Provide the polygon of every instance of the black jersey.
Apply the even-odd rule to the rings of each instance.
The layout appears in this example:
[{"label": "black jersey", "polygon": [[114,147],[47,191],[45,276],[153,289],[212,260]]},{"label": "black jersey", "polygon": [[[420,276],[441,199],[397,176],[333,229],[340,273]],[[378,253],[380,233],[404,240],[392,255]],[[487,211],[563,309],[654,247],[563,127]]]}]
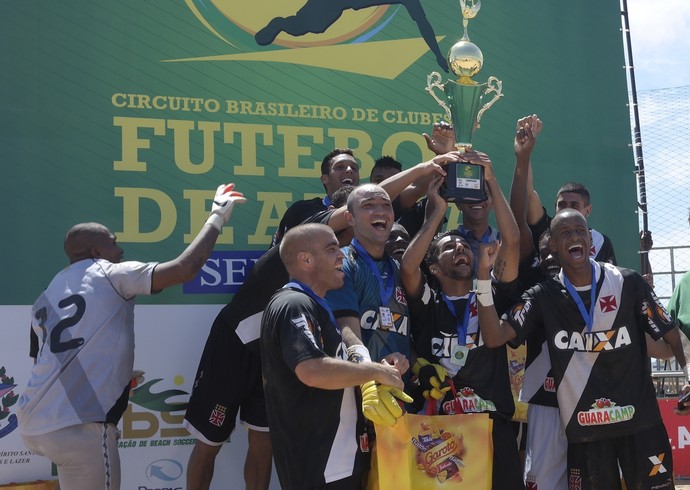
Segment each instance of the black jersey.
[{"label": "black jersey", "polygon": [[[556,396],[555,382],[553,376],[546,340],[543,330],[538,330],[531,333],[525,340],[527,346],[523,381],[519,396],[519,401],[534,404],[554,407],[558,406]],[[518,278],[520,285],[518,289],[525,290],[548,279],[540,267],[540,260],[537,252],[533,251],[530,255],[521,261],[519,269]]]},{"label": "black jersey", "polygon": [[[508,419],[512,418],[515,408],[510,383],[506,347],[490,348],[484,345],[479,327],[476,295],[470,294],[460,298],[445,298],[439,293],[425,285],[422,297],[409,303],[415,348],[419,356],[445,367],[452,378],[457,392],[456,400],[450,391],[439,406],[439,414],[486,412]],[[496,310],[501,312],[514,302],[516,282],[506,284],[495,284]],[[459,339],[458,319],[462,323],[467,311],[467,326],[464,339]],[[451,312],[448,302],[452,304],[455,311]],[[463,359],[457,360],[461,355]]]},{"label": "black jersey", "polygon": [[[227,324],[234,328],[242,341],[250,350],[258,354],[259,350],[258,342],[261,316],[264,308],[274,293],[288,281],[288,274],[279,255],[279,247],[275,246],[268,250],[254,265],[247,275],[244,282],[231,301],[224,309]],[[318,223],[327,224],[334,211],[329,210],[314,213],[298,224],[305,223]]]},{"label": "black jersey", "polygon": [[285,234],[289,229],[305,222],[306,220],[320,212],[327,210],[327,206],[324,203],[324,199],[319,197],[308,200],[301,200],[294,203],[289,207],[283,216],[273,237],[271,245],[273,247],[279,244]]},{"label": "black jersey", "polygon": [[294,283],[290,283],[275,294],[264,311],[261,330],[262,365],[265,382],[266,403],[276,468],[282,488],[287,489],[309,488],[363,473],[366,460],[363,449],[367,449],[363,419],[360,418],[354,388],[328,390],[310,387],[302,383],[295,373],[295,368],[301,361],[328,356],[347,360],[346,350],[338,327],[331,322],[328,313]]},{"label": "black jersey", "polygon": [[577,292],[586,311],[593,311],[593,324],[589,333],[577,304],[564,285],[563,273],[526,291],[522,300],[505,317],[522,339],[536,331],[542,330],[546,338],[556,386],[558,403],[568,439],[572,442],[586,442],[633,434],[662,423],[651,378],[646,346],[645,332],[656,340],[672,329],[674,324],[648,284],[637,272],[602,263],[598,264],[593,262],[595,274],[595,305],[591,310],[590,289]]},{"label": "black jersey", "polygon": [[[232,299],[217,315],[208,337],[199,363],[185,416],[185,425],[198,438],[205,438],[207,443],[221,443],[227,439],[234,428],[237,411],[241,408],[240,419],[257,427],[265,427],[267,423],[263,399],[259,341],[261,320],[264,309],[275,292],[288,282],[288,274],[280,258],[278,247],[272,247],[256,263],[248,273],[244,282]],[[314,214],[307,222],[327,223],[333,211],[329,210]]]}]

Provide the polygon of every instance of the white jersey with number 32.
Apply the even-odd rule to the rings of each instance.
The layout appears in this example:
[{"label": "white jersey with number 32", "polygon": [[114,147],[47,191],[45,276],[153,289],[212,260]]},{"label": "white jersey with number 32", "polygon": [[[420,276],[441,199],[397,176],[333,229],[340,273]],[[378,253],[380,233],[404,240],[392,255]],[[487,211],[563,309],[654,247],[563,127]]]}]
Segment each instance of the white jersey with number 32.
[{"label": "white jersey with number 32", "polygon": [[116,264],[103,260],[86,259],[75,263],[58,273],[34,304],[32,311],[32,327],[41,342],[40,350],[27,387],[20,396],[18,413],[20,429],[25,435],[38,435],[85,422],[104,422],[109,411],[123,392],[132,375],[134,351],[134,308],[136,294],[150,294],[152,273],[157,264],[130,261]]}]

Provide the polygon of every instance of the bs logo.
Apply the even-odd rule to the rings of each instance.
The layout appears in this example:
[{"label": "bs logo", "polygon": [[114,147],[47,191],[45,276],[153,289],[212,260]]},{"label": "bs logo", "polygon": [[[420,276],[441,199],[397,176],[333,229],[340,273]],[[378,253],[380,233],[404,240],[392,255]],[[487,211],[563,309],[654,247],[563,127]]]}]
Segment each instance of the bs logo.
[{"label": "bs logo", "polygon": [[10,407],[12,406],[17,402],[19,395],[14,394],[14,389],[16,385],[13,378],[6,375],[6,370],[3,365],[0,369],[0,438],[4,437],[16,429],[18,424],[16,415],[10,412]]}]

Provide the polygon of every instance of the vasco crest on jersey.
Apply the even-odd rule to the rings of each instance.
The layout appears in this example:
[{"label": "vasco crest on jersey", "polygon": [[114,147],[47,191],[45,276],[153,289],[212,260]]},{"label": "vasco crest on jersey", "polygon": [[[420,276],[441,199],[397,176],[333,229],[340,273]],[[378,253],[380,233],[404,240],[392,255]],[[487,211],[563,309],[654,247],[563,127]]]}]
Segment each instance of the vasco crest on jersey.
[{"label": "vasco crest on jersey", "polygon": [[615,295],[608,295],[599,298],[599,302],[600,310],[604,313],[615,312],[618,308]]}]

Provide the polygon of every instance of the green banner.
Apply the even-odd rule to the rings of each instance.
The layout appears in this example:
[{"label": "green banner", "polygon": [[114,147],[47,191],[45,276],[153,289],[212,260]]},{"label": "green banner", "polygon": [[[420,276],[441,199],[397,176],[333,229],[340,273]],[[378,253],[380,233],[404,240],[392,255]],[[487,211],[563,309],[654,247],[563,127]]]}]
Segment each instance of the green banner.
[{"label": "green banner", "polygon": [[[292,201],[324,194],[319,179],[320,160],[334,147],[352,147],[361,165],[362,182],[366,180],[374,160],[384,154],[393,155],[408,167],[431,156],[422,137],[445,113],[424,90],[427,74],[437,70],[447,78],[439,61],[462,35],[462,18],[458,1],[290,1],[168,0],[101,2],[1,1],[0,6],[0,152],[3,169],[0,190],[3,229],[0,298],[1,304],[30,304],[67,260],[62,250],[63,233],[75,222],[98,220],[112,229],[125,250],[125,259],[167,260],[179,255],[203,224],[216,186],[232,180],[250,201],[236,209],[215,250],[256,253],[265,250],[280,218]],[[468,28],[471,40],[483,50],[484,66],[475,79],[481,82],[494,75],[503,82],[503,97],[484,116],[472,143],[491,156],[504,192],[508,193],[514,165],[512,142],[517,118],[537,112],[545,124],[533,157],[536,187],[550,212],[556,191],[565,181],[576,180],[590,187],[594,209],[590,224],[611,237],[621,264],[636,267],[636,204],[619,5],[615,2],[554,2],[547,0],[513,2],[486,0]],[[145,301],[156,303],[225,303],[228,294],[187,294],[179,287]],[[227,260],[213,267],[224,285],[249,262]]]}]

